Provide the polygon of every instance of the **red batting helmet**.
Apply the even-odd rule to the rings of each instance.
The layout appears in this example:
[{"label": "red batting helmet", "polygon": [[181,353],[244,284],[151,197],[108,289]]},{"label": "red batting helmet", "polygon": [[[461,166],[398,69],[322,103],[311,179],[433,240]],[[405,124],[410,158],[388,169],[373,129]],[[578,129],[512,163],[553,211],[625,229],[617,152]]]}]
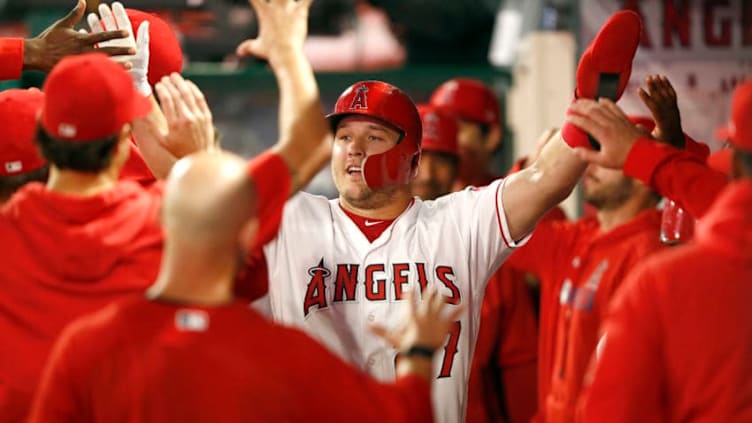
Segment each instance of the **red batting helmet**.
[{"label": "red batting helmet", "polygon": [[27,173],[45,166],[46,162],[41,156],[34,142],[37,125],[37,116],[44,103],[45,97],[43,92],[35,88],[29,89],[11,89],[0,92],[0,140],[0,176],[7,176]]},{"label": "red batting helmet", "polygon": [[419,104],[418,110],[421,117],[423,130],[422,145],[422,150],[446,153],[457,156],[458,152],[457,136],[458,128],[455,118],[447,113],[428,104]]},{"label": "red batting helmet", "polygon": [[362,172],[365,184],[373,190],[389,185],[400,185],[405,184],[415,177],[418,167],[421,148],[421,139],[422,131],[420,117],[413,101],[402,91],[393,85],[379,81],[361,81],[350,86],[339,97],[332,113],[327,116],[334,133],[339,122],[345,116],[362,115],[377,118],[394,127],[400,132],[401,136],[397,145],[383,153],[367,156],[362,165]]},{"label": "red batting helmet", "polygon": [[430,101],[431,105],[444,109],[462,119],[491,126],[499,125],[500,117],[500,109],[496,94],[485,84],[478,80],[466,78],[454,78],[443,83],[433,93]]},{"label": "red batting helmet", "polygon": [[142,21],[148,20],[150,24],[149,30],[150,40],[149,50],[150,54],[148,68],[148,79],[149,83],[152,87],[161,80],[161,78],[174,72],[181,73],[183,64],[183,54],[178,39],[169,24],[157,15],[134,9],[125,9],[135,35]]}]

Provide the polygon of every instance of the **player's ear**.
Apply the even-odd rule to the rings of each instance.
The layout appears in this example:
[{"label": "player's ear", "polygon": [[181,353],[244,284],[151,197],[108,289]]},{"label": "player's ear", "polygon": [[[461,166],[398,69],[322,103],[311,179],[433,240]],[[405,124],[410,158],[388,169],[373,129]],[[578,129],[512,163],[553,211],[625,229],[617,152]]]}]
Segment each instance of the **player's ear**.
[{"label": "player's ear", "polygon": [[237,241],[239,250],[245,253],[246,255],[253,251],[256,247],[255,243],[257,232],[258,234],[259,223],[258,218],[253,217],[244,223],[239,232]]},{"label": "player's ear", "polygon": [[502,129],[500,125],[494,125],[490,127],[486,136],[485,145],[486,152],[489,154],[493,154],[499,147],[501,143],[502,139]]}]

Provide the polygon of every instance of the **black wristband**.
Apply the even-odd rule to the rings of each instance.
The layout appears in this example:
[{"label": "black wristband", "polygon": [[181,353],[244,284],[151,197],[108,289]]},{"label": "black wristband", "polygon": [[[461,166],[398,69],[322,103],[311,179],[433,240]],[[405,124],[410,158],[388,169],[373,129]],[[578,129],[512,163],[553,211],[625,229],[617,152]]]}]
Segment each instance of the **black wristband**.
[{"label": "black wristband", "polygon": [[400,353],[401,356],[406,357],[413,357],[415,356],[429,358],[433,358],[435,350],[425,346],[415,345]]}]

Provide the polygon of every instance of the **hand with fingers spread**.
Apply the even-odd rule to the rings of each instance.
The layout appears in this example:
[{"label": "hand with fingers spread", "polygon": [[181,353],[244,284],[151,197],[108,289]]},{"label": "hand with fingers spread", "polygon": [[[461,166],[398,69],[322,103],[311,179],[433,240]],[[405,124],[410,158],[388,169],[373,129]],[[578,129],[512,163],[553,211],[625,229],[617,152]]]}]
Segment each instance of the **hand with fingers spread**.
[{"label": "hand with fingers spread", "polygon": [[121,30],[108,30],[90,34],[78,32],[73,28],[81,19],[85,13],[86,5],[86,0],[78,0],[76,7],[65,17],[57,21],[35,38],[24,40],[24,69],[30,69],[48,71],[65,56],[96,51],[111,55],[129,55],[135,53],[135,45],[115,44],[102,46],[102,44],[124,39],[129,35]]},{"label": "hand with fingers spread", "polygon": [[137,35],[134,39],[134,32],[129,18],[123,5],[119,2],[114,2],[111,7],[105,4],[99,4],[99,16],[93,13],[88,15],[87,20],[90,30],[94,34],[104,31],[124,30],[128,33],[127,37],[100,43],[100,48],[111,47],[127,47],[132,48],[135,54],[124,56],[114,56],[113,59],[119,62],[129,64],[129,71],[137,89],[142,95],[147,96],[152,94],[151,86],[148,81],[149,47],[149,22],[145,21],[139,26]]},{"label": "hand with fingers spread", "polygon": [[167,125],[167,132],[161,131],[155,122],[150,122],[151,131],[158,143],[178,159],[198,151],[215,149],[215,140],[212,114],[202,92],[193,82],[183,79],[179,74],[174,73],[169,76],[164,77],[155,87]]},{"label": "hand with fingers spread", "polygon": [[677,102],[677,94],[666,76],[650,75],[645,80],[647,90],[643,88],[639,89],[638,93],[641,99],[650,110],[656,125],[653,135],[656,139],[666,142],[677,148],[684,148],[685,141],[685,137],[682,129],[680,113]]},{"label": "hand with fingers spread", "polygon": [[[378,325],[371,325],[372,332],[381,337],[402,354],[401,361],[408,360],[407,367],[403,370],[408,371],[423,370],[421,375],[432,380],[431,365],[432,353],[442,347],[445,343],[452,323],[457,320],[465,307],[459,306],[447,311],[445,298],[436,287],[430,285],[422,292],[422,300],[418,300],[416,290],[408,291],[406,300],[409,305],[409,312],[400,326],[395,329],[390,330]],[[415,358],[429,359],[423,365],[408,362]]]},{"label": "hand with fingers spread", "polygon": [[254,56],[267,59],[271,65],[275,66],[280,57],[291,53],[302,54],[303,46],[307,33],[307,25],[309,8],[312,0],[249,0],[258,17],[259,33],[257,39],[247,40],[238,46],[237,51],[238,56]]},{"label": "hand with fingers spread", "polygon": [[575,101],[570,107],[567,116],[567,121],[593,136],[601,145],[601,151],[595,151],[580,147],[575,149],[577,155],[583,160],[602,166],[615,169],[621,169],[631,148],[639,138],[648,135],[646,131],[639,128],[629,120],[627,116],[615,103],[607,99],[601,99],[597,101],[585,99]]}]

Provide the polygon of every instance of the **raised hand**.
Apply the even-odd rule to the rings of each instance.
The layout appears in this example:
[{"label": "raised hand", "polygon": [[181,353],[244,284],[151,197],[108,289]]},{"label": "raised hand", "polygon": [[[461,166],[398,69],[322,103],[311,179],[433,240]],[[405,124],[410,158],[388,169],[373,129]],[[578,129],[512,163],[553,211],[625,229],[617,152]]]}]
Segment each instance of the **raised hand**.
[{"label": "raised hand", "polygon": [[304,41],[307,34],[308,13],[312,0],[249,0],[258,17],[259,33],[257,39],[247,40],[238,46],[237,51],[238,56],[254,56],[267,59],[273,67],[276,63],[278,56],[293,52],[302,54]]},{"label": "raised hand", "polygon": [[124,38],[105,42],[99,45],[108,47],[117,46],[130,46],[136,54],[124,56],[113,56],[114,60],[126,64],[137,89],[142,95],[147,96],[152,94],[151,86],[148,81],[149,47],[149,22],[145,21],[138,27],[138,35],[134,38],[132,25],[123,5],[118,2],[113,2],[111,8],[105,4],[99,4],[99,16],[93,13],[88,15],[87,22],[93,34],[103,31],[122,30],[128,31],[128,36]]},{"label": "raised hand", "polygon": [[38,36],[24,41],[24,69],[31,69],[48,71],[65,56],[96,51],[111,55],[130,55],[135,54],[135,45],[115,44],[97,47],[97,45],[123,39],[128,36],[128,32],[117,29],[88,34],[77,31],[73,28],[81,19],[85,13],[86,5],[86,0],[78,0],[78,4],[68,15],[54,23]]},{"label": "raised hand", "polygon": [[587,99],[578,100],[570,106],[566,120],[594,137],[601,145],[601,151],[594,151],[580,147],[575,149],[576,154],[582,159],[591,163],[614,169],[621,169],[631,148],[639,138],[648,135],[646,130],[639,128],[632,123],[624,112],[609,99],[601,99],[597,101]]},{"label": "raised hand", "polygon": [[203,150],[209,150],[215,148],[215,137],[212,114],[202,92],[193,82],[183,79],[178,73],[173,73],[168,77],[164,77],[155,87],[167,125],[167,133],[161,132],[155,129],[155,137],[162,146],[177,158],[181,158],[189,154]]},{"label": "raised hand", "polygon": [[430,285],[423,291],[422,300],[415,298],[415,291],[408,291],[406,300],[409,304],[408,313],[401,325],[395,329],[389,330],[381,326],[375,325],[371,327],[372,332],[384,339],[398,351],[406,351],[412,347],[417,346],[435,350],[443,346],[446,341],[451,324],[456,321],[464,308],[460,305],[447,312],[445,298],[434,286]]},{"label": "raised hand", "polygon": [[653,135],[656,139],[668,143],[677,148],[684,148],[685,138],[682,130],[680,113],[677,102],[677,94],[666,76],[652,75],[646,77],[645,83],[647,90],[643,88],[639,89],[638,93],[641,99],[650,110],[656,125]]}]

